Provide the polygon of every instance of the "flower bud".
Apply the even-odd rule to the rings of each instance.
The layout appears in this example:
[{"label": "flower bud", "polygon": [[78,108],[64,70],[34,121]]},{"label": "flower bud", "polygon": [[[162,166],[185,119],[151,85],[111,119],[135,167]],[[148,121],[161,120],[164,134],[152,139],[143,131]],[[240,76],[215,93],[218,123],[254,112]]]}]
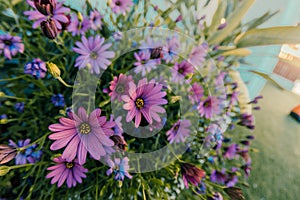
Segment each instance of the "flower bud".
[{"label": "flower bud", "polygon": [[47,62],[46,64],[49,71],[51,75],[55,78],[56,78],[60,77],[61,73],[60,69],[57,67],[57,65],[51,62]]},{"label": "flower bud", "polygon": [[5,175],[10,171],[10,167],[8,166],[0,166],[0,176],[4,176]]},{"label": "flower bud", "polygon": [[230,188],[225,188],[224,190],[228,195],[231,199],[242,200],[246,199],[245,198],[241,189],[236,187],[228,187]]},{"label": "flower bud", "polygon": [[164,57],[163,56],[162,52],[163,48],[161,47],[156,47],[158,48],[151,49],[151,57],[150,55],[151,59],[156,59]]},{"label": "flower bud", "polygon": [[55,39],[58,33],[58,31],[54,21],[51,18],[47,20],[41,22],[41,27],[44,34],[47,38],[51,39]]},{"label": "flower bud", "polygon": [[53,16],[53,11],[56,7],[56,0],[34,0],[34,4],[37,10],[44,15],[48,15],[52,14]]},{"label": "flower bud", "polygon": [[113,135],[111,136],[110,137],[110,138],[113,142],[114,140],[115,146],[116,146],[125,151],[127,146],[127,143],[126,142],[121,136],[117,135]]},{"label": "flower bud", "polygon": [[8,162],[12,160],[16,156],[17,152],[16,148],[10,147],[12,146],[4,145],[1,144],[0,147],[0,164],[3,164]]}]

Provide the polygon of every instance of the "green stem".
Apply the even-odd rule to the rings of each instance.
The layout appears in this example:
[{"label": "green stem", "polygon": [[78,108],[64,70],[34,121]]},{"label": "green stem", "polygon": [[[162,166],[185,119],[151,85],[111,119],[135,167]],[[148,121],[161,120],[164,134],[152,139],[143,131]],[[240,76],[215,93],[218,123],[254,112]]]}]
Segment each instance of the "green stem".
[{"label": "green stem", "polygon": [[20,79],[27,76],[28,75],[23,75],[21,76],[20,76],[12,78],[4,79],[0,79],[0,82],[5,82],[15,80]]}]

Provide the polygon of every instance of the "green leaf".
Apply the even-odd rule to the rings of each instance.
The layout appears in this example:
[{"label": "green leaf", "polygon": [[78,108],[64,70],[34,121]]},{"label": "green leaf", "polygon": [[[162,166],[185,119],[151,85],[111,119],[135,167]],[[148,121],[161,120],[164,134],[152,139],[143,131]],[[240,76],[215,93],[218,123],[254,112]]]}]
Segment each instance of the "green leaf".
[{"label": "green leaf", "polygon": [[237,48],[237,49],[226,51],[222,53],[221,54],[221,55],[226,56],[237,56],[244,57],[250,55],[252,53],[249,49],[243,48]]},{"label": "green leaf", "polygon": [[240,23],[242,19],[250,7],[251,7],[255,0],[246,0],[241,3],[235,11],[230,14],[226,20],[227,22],[227,26],[223,29],[219,31],[216,32],[208,38],[208,43],[211,44],[217,44],[221,43],[224,39],[230,35],[233,31]]},{"label": "green leaf", "polygon": [[247,30],[250,30],[255,28],[262,24],[271,18],[279,12],[279,10],[272,13],[268,12],[265,13],[265,14],[260,17],[254,19],[244,25],[246,28],[247,26]]},{"label": "green leaf", "polygon": [[277,86],[279,88],[283,90],[285,90],[280,84],[273,79],[267,74],[266,73],[260,72],[253,70],[248,70],[251,72],[262,77],[263,78],[271,82]]},{"label": "green leaf", "polygon": [[227,5],[227,1],[221,0],[219,0],[218,3],[218,7],[215,13],[214,14],[211,24],[209,28],[210,33],[212,33],[217,30],[217,29],[220,24],[221,20],[224,16],[226,11]]},{"label": "green leaf", "polygon": [[300,42],[300,27],[292,26],[284,26],[280,27],[276,27],[259,29],[254,29],[246,32],[236,38],[235,43],[237,47],[241,47],[262,46],[266,45],[287,44],[299,44]]}]

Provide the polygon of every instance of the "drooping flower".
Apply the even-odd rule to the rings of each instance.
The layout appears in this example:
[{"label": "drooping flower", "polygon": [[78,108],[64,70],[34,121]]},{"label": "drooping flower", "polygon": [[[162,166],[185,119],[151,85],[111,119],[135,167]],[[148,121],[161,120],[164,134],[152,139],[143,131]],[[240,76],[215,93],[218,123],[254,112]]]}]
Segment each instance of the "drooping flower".
[{"label": "drooping flower", "polygon": [[24,45],[22,42],[21,38],[18,36],[13,36],[9,34],[3,34],[1,35],[0,36],[0,53],[1,55],[3,51],[5,57],[10,60],[11,60],[13,55],[14,57],[18,52],[23,53],[24,51]]},{"label": "drooping flower", "polygon": [[93,73],[100,74],[100,68],[104,69],[108,68],[106,67],[111,64],[111,61],[107,59],[113,58],[115,54],[113,51],[107,51],[107,50],[111,45],[110,43],[106,44],[103,44],[105,39],[97,35],[96,37],[92,37],[92,36],[87,39],[85,36],[82,36],[82,42],[76,42],[77,47],[74,47],[73,50],[80,55],[76,60],[75,68],[76,66],[80,69],[84,68],[88,66],[92,74]]},{"label": "drooping flower", "polygon": [[189,163],[185,163],[181,164],[181,172],[182,174],[185,187],[187,188],[189,187],[188,183],[190,183],[196,186],[201,182],[201,180],[205,175],[205,171],[201,169],[200,169],[194,165]]},{"label": "drooping flower", "polygon": [[226,173],[226,170],[224,169],[221,170],[223,171],[213,170],[211,176],[210,175],[210,180],[215,183],[221,184],[225,184],[225,180],[226,181],[228,177]]},{"label": "drooping flower", "polygon": [[115,160],[113,161],[110,159],[107,160],[107,163],[109,166],[111,168],[106,171],[107,176],[108,176],[113,173],[114,173],[115,176],[114,177],[115,180],[122,181],[124,180],[125,176],[130,179],[133,177],[128,173],[129,167],[128,163],[129,161],[128,157],[124,157],[123,159],[117,158],[113,159]]},{"label": "drooping flower", "polygon": [[167,38],[167,42],[166,43],[163,47],[163,60],[165,60],[168,65],[168,63],[172,63],[174,62],[176,57],[178,53],[179,46],[180,46],[178,38],[175,34],[174,36]]},{"label": "drooping flower", "polygon": [[113,130],[110,129],[115,125],[114,122],[107,122],[105,116],[101,116],[101,109],[96,109],[88,115],[83,107],[78,108],[78,115],[72,112],[67,116],[70,118],[60,118],[60,123],[50,125],[49,128],[54,133],[48,136],[50,140],[55,140],[50,147],[51,150],[57,150],[66,147],[62,155],[62,158],[69,162],[73,161],[77,154],[79,164],[81,165],[85,163],[87,154],[88,151],[91,156],[98,161],[101,157],[113,152],[112,146],[114,145],[114,142],[108,137],[113,134]]},{"label": "drooping flower", "polygon": [[166,97],[166,92],[161,91],[163,86],[160,84],[158,84],[153,80],[148,83],[146,77],[138,82],[137,87],[134,82],[129,82],[129,95],[122,95],[122,99],[125,103],[123,108],[128,111],[126,118],[126,121],[129,122],[135,118],[135,128],[139,127],[143,116],[150,125],[153,122],[152,117],[156,121],[160,122],[161,120],[160,116],[156,113],[166,113],[165,109],[160,106],[168,103],[168,101],[162,97]]},{"label": "drooping flower", "polygon": [[[51,18],[54,22],[56,26],[57,29],[62,30],[64,24],[68,23],[69,21],[68,17],[65,15],[70,12],[70,9],[63,6],[63,2],[57,2],[55,7],[52,7],[52,11],[51,8],[48,13],[48,11],[43,13],[40,12],[41,9],[37,10],[37,8],[35,4],[32,0],[27,0],[27,3],[36,10],[30,11],[25,11],[24,14],[27,15],[29,20],[35,20],[35,21],[32,26],[34,29],[39,27],[41,23],[41,22],[46,21]],[[55,2],[57,1],[55,0],[54,0]]]},{"label": "drooping flower", "polygon": [[16,106],[14,106],[17,112],[22,113],[24,111],[25,103],[23,102],[19,102],[14,105]]},{"label": "drooping flower", "polygon": [[248,129],[253,130],[255,128],[254,123],[255,120],[253,115],[251,114],[244,113],[240,115],[240,122],[238,122],[239,125],[247,127]]},{"label": "drooping flower", "polygon": [[194,73],[194,67],[187,61],[185,60],[180,63],[175,63],[174,67],[172,69],[172,81],[176,82],[181,83],[188,74],[190,74]]},{"label": "drooping flower", "polygon": [[127,76],[123,74],[120,74],[119,77],[114,77],[113,81],[110,82],[110,86],[109,88],[111,92],[110,91],[109,96],[111,96],[111,100],[113,101],[116,99],[120,102],[122,101],[121,96],[123,95],[127,95],[129,90],[129,82],[133,81],[132,80],[132,76],[131,75]]},{"label": "drooping flower", "polygon": [[133,4],[132,0],[112,0],[110,4],[110,6],[111,8],[114,13],[118,14],[122,13],[124,16],[126,13],[126,11],[129,11],[133,5]]},{"label": "drooping flower", "polygon": [[245,198],[243,194],[243,192],[240,188],[236,187],[228,187],[230,188],[225,188],[224,190],[231,199],[236,200],[245,200]]},{"label": "drooping flower", "polygon": [[219,101],[217,97],[211,96],[208,97],[208,98],[203,101],[200,102],[197,108],[198,108],[201,117],[203,117],[204,115],[205,118],[210,119],[215,115],[219,113],[220,111],[219,105]]},{"label": "drooping flower", "polygon": [[68,187],[68,188],[75,187],[77,183],[82,183],[82,179],[86,177],[85,173],[89,171],[81,165],[79,163],[77,159],[70,161],[68,161],[60,156],[58,157],[53,159],[53,161],[57,164],[46,169],[52,171],[45,177],[48,178],[52,178],[51,183],[51,184],[55,184],[57,181],[57,187],[61,187],[64,182],[66,182]]},{"label": "drooping flower", "polygon": [[24,72],[25,74],[29,74],[36,78],[37,79],[44,78],[46,75],[47,70],[46,65],[46,63],[40,59],[38,58],[36,58],[26,64],[25,64],[24,68]]},{"label": "drooping flower", "polygon": [[0,144],[0,165],[4,164],[10,161],[15,158],[16,154],[17,156],[17,152],[16,148],[12,147],[8,145]]},{"label": "drooping flower", "polygon": [[52,14],[54,9],[56,8],[56,0],[34,0],[34,4],[37,10],[41,13],[45,15]]},{"label": "drooping flower", "polygon": [[226,150],[224,154],[224,157],[230,160],[234,159],[236,157],[237,149],[237,144],[233,143],[235,144],[232,144],[228,147],[224,150]]},{"label": "drooping flower", "polygon": [[54,105],[54,106],[59,107],[64,107],[65,103],[64,96],[61,94],[54,94],[53,96],[52,94],[51,100]]},{"label": "drooping flower", "polygon": [[[17,144],[15,143],[11,140],[9,140],[9,146],[16,148],[18,151],[16,156],[15,159],[15,164],[18,165],[22,165],[28,163],[34,163],[38,161],[41,158],[42,152],[41,150],[37,150],[37,145],[35,144],[28,146],[30,143],[30,139],[25,139],[27,140],[19,140]],[[21,148],[21,150],[19,150],[17,149]]]},{"label": "drooping flower", "polygon": [[200,46],[193,47],[193,48],[190,54],[189,53],[189,57],[188,61],[195,67],[199,67],[203,65],[202,64],[205,62],[205,58],[207,54],[207,50],[206,49],[203,45],[198,45]]},{"label": "drooping flower", "polygon": [[187,137],[188,137],[190,133],[190,129],[188,128],[192,125],[191,124],[190,120],[179,120],[174,124],[173,124],[172,128],[166,132],[166,133],[168,137],[168,140],[170,143],[177,142],[175,143],[184,142]]},{"label": "drooping flower", "polygon": [[91,12],[90,13],[89,19],[90,21],[90,25],[91,29],[96,30],[94,31],[98,30],[101,30],[102,28],[102,24],[103,24],[102,20],[103,16],[101,15],[99,11],[95,10]]},{"label": "drooping flower", "polygon": [[146,73],[149,73],[152,69],[156,69],[157,65],[160,64],[160,59],[151,59],[151,54],[150,50],[146,49],[147,50],[143,50],[138,53],[134,53],[134,56],[136,59],[138,61],[133,64],[137,67],[134,70],[135,73],[141,73],[143,77],[144,75],[145,77]]},{"label": "drooping flower", "polygon": [[90,27],[91,26],[90,21],[87,17],[83,16],[81,20],[79,20],[77,15],[76,14],[72,14],[71,17],[71,22],[67,28],[68,31],[72,33],[72,36],[80,35],[84,35],[88,30]]},{"label": "drooping flower", "polygon": [[204,94],[204,90],[200,84],[196,82],[192,84],[192,86],[189,93],[189,98],[191,101],[193,105],[194,103],[197,104],[199,103]]}]

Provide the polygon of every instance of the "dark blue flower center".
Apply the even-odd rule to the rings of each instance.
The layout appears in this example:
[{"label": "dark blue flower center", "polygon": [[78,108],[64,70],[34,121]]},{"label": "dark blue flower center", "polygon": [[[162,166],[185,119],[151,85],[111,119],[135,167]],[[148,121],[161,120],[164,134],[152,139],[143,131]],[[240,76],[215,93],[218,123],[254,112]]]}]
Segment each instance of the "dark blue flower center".
[{"label": "dark blue flower center", "polygon": [[90,54],[90,58],[94,59],[95,61],[98,57],[98,54],[95,52],[91,52]]},{"label": "dark blue flower center", "polygon": [[4,44],[9,46],[12,45],[12,41],[10,40],[4,40],[3,42]]}]

